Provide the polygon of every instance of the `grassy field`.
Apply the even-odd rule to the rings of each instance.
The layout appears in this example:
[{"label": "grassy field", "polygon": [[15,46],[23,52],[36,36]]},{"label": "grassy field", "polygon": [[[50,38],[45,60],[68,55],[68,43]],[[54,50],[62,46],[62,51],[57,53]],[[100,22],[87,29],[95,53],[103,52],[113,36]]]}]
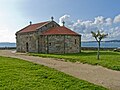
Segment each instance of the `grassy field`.
[{"label": "grassy field", "polygon": [[100,60],[97,60],[96,53],[97,55],[97,51],[82,51],[81,53],[73,54],[39,54],[31,53],[30,55],[38,56],[43,57],[57,58],[61,59],[65,59],[65,61],[77,62],[86,63],[94,65],[99,65],[113,70],[117,70],[120,71],[120,52],[106,51],[101,51],[100,54]]},{"label": "grassy field", "polygon": [[18,59],[13,58],[1,57],[0,55],[0,90],[107,90],[106,88],[92,84],[86,81],[80,80],[71,76],[65,74],[56,70],[40,65],[33,63]]}]

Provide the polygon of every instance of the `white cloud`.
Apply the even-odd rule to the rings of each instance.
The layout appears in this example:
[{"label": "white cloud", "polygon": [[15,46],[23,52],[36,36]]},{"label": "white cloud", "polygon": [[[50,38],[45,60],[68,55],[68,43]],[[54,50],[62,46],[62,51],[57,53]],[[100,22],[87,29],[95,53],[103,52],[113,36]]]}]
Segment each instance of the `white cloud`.
[{"label": "white cloud", "polygon": [[[82,40],[88,40],[86,41],[91,40],[95,39],[93,37],[92,39],[91,31],[97,31],[99,30],[103,32],[104,30],[104,33],[108,33],[109,34],[108,39],[116,39],[120,38],[120,26],[115,23],[113,23],[113,19],[111,18],[106,18],[102,16],[95,17],[95,19],[93,20],[89,20],[83,21],[79,19],[76,21],[71,21],[70,19],[70,15],[67,15],[67,14],[63,16],[59,19],[59,23],[63,23],[61,22],[64,21],[67,23],[65,24],[66,26],[67,27],[75,31],[76,32],[81,34],[82,36]],[[119,19],[119,15],[114,18],[118,17],[117,18],[118,21]]]},{"label": "white cloud", "polygon": [[111,28],[109,32],[109,37],[116,38],[114,37],[119,37],[120,35],[120,27],[114,27],[116,28]]},{"label": "white cloud", "polygon": [[69,17],[70,19],[70,15],[67,15],[67,14],[59,18],[59,23],[61,26],[63,21],[66,22],[70,22]]},{"label": "white cloud", "polygon": [[[5,27],[0,27],[0,42],[11,42],[15,42],[15,37],[14,32],[11,32],[11,30]],[[10,30],[10,31],[9,32],[9,30]],[[8,41],[6,41],[6,40],[7,40]]]},{"label": "white cloud", "polygon": [[64,16],[63,14],[63,16],[59,18],[59,23],[62,27],[63,23],[64,20],[66,26],[71,27],[72,27],[74,23],[71,19],[70,21],[70,15],[65,14]]},{"label": "white cloud", "polygon": [[116,16],[115,15],[114,22],[115,23],[119,23],[120,21],[120,14]]},{"label": "white cloud", "polygon": [[106,21],[106,25],[112,25],[113,21],[111,18],[108,18],[104,21]]},{"label": "white cloud", "polygon": [[103,25],[105,22],[105,18],[103,16],[99,16],[95,18],[94,24],[99,25]]},{"label": "white cloud", "polygon": [[26,18],[22,17],[19,11],[18,12],[18,8],[17,8],[19,4],[19,0],[0,0],[0,8],[1,6],[0,11],[0,42],[14,42],[16,41],[15,36],[15,32],[19,30],[21,28],[23,27],[21,26],[25,26],[25,24]]}]

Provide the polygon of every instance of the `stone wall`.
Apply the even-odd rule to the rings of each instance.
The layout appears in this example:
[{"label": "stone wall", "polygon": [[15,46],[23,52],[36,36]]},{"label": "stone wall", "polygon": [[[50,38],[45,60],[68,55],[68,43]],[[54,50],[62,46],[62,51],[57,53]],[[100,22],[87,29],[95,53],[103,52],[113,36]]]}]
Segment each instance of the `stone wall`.
[{"label": "stone wall", "polygon": [[47,36],[40,36],[39,39],[39,53],[47,53]]},{"label": "stone wall", "polygon": [[52,35],[48,36],[48,50],[49,52],[47,53],[64,53],[64,36],[62,35]]},{"label": "stone wall", "polygon": [[81,38],[80,36],[66,35],[49,35],[47,36],[41,35],[43,31],[45,31],[53,27],[55,27],[60,26],[55,22],[53,21],[43,26],[35,32],[21,33],[17,33],[16,36],[17,51],[20,52],[31,52],[46,53],[79,53],[81,49],[80,46],[81,48]]},{"label": "stone wall", "polygon": [[[53,21],[39,28],[38,31],[34,32],[22,33],[18,33],[17,32],[16,37],[17,51],[20,52],[40,52],[38,51],[42,52],[47,52],[45,51],[46,49],[45,47],[47,46],[41,46],[40,42],[41,43],[45,42],[40,39],[39,40],[41,41],[38,41],[39,36],[43,33],[42,32],[47,30],[53,27],[60,26],[55,22]],[[41,48],[43,48],[44,51],[41,51],[41,50]]]},{"label": "stone wall", "polygon": [[79,53],[80,51],[80,43],[81,39],[80,36],[76,36],[64,35],[49,35],[47,36],[40,36],[39,43],[40,43],[40,47],[39,52],[44,53],[63,53],[61,54],[66,53]]},{"label": "stone wall", "polygon": [[81,37],[79,36],[67,36],[66,34],[65,39],[65,53],[79,53],[81,49],[80,47],[81,45]]},{"label": "stone wall", "polygon": [[[16,42],[17,45],[17,51],[20,52],[38,52],[38,42],[37,33],[35,32],[33,32],[31,33],[17,34],[16,39],[17,44]],[[27,44],[28,44],[28,45],[27,46]]]}]

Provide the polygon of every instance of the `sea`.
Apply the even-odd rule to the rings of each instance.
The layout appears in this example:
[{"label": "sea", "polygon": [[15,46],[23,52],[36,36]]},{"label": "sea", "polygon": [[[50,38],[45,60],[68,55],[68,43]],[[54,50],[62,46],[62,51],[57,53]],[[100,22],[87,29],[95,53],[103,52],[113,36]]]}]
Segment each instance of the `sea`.
[{"label": "sea", "polygon": [[0,43],[0,48],[9,47],[16,47],[16,43],[7,43],[9,42],[5,43],[7,42],[4,42]]},{"label": "sea", "polygon": [[[104,48],[115,48],[120,47],[120,42],[101,42],[101,47]],[[98,46],[97,42],[82,42],[81,45],[83,47],[97,47]],[[1,48],[4,47],[2,48],[7,47],[16,47],[16,43],[0,43],[0,48]]]},{"label": "sea", "polygon": [[[101,47],[104,48],[116,48],[120,47],[120,42],[101,42]],[[82,42],[81,45],[83,47],[97,47],[98,45],[98,43],[96,42]]]}]

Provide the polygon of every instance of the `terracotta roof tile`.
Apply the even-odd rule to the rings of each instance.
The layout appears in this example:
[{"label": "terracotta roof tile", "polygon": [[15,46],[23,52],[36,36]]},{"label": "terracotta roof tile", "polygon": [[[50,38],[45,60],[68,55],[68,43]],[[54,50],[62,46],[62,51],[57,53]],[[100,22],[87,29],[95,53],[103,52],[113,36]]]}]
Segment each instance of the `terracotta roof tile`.
[{"label": "terracotta roof tile", "polygon": [[41,35],[81,35],[79,34],[78,34],[75,32],[63,26],[59,26],[61,27],[55,27],[48,30],[42,33],[44,34]]},{"label": "terracotta roof tile", "polygon": [[35,31],[40,27],[50,22],[48,21],[49,22],[44,22],[35,24],[29,25],[19,31],[18,32],[18,33],[22,33]]}]

